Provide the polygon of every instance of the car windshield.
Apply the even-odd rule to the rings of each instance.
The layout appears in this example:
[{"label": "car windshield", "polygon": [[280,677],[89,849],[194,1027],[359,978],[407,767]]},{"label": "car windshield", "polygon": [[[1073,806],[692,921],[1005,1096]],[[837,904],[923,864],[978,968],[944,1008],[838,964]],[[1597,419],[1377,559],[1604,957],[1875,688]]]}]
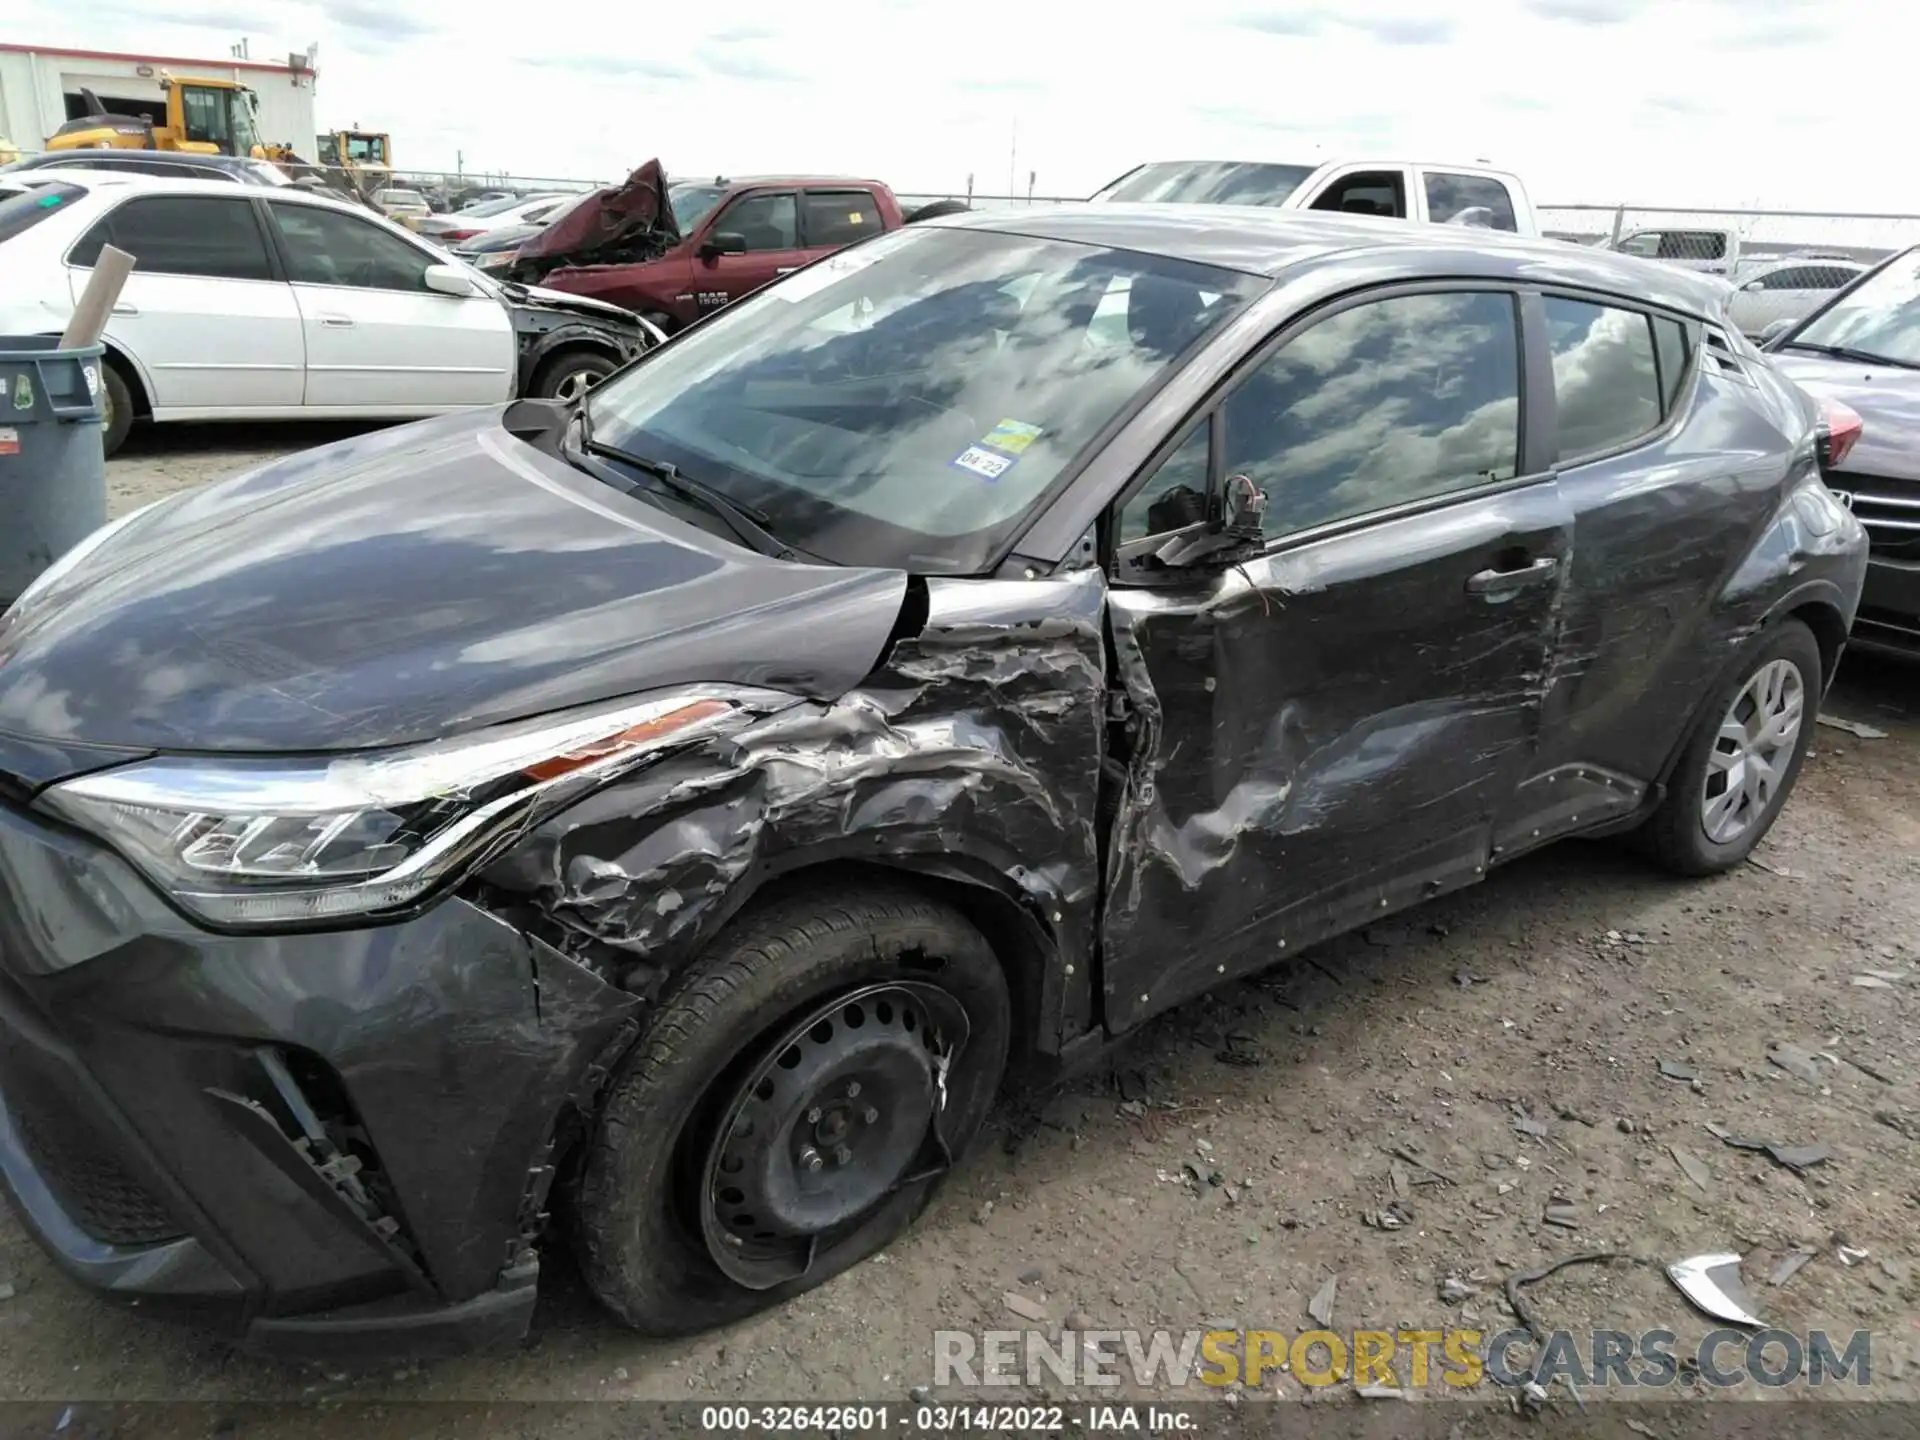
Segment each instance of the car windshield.
[{"label": "car windshield", "polygon": [[1117,180],[1093,198],[1118,202],[1234,204],[1280,206],[1314,171],[1315,167],[1283,164],[1223,162],[1166,162],[1144,165]]},{"label": "car windshield", "polygon": [[1792,335],[1787,346],[1835,348],[1885,358],[1900,365],[1920,365],[1920,246],[1887,262],[1880,270],[1839,296]]},{"label": "car windshield", "polygon": [[672,184],[668,190],[669,201],[678,230],[683,235],[689,234],[728,192],[728,186],[690,184]]},{"label": "car windshield", "polygon": [[25,181],[26,188],[15,194],[0,193],[0,241],[10,239],[55,214],[71,203],[85,198],[88,193],[84,187],[51,179],[43,180],[35,178]]},{"label": "car windshield", "polygon": [[900,567],[919,573],[977,573],[991,564],[1026,516],[1112,422],[1164,382],[1183,353],[1245,304],[1267,282],[1242,273],[1132,252],[977,230],[914,227],[849,248],[705,320],[647,362],[595,391],[589,404],[592,439],[680,472],[767,516],[766,527],[789,545],[837,563]]},{"label": "car windshield", "polygon": [[501,213],[525,202],[519,197],[504,197],[477,203],[464,208],[457,213],[465,216],[476,217],[486,217]]}]

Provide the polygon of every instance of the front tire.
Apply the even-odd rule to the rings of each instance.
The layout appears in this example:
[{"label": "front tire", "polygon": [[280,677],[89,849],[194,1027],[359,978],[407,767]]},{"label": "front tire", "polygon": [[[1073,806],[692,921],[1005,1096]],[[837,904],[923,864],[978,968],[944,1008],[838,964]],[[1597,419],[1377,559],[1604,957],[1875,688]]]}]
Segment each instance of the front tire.
[{"label": "front tire", "polygon": [[618,362],[600,351],[575,349],[562,352],[545,360],[536,372],[531,385],[531,398],[551,398],[571,403],[580,399],[616,369]]},{"label": "front tire", "polygon": [[1743,862],[1775,822],[1793,788],[1811,740],[1824,681],[1821,651],[1810,629],[1798,620],[1785,620],[1759,635],[1733,677],[1712,696],[1672,775],[1666,797],[1644,831],[1645,848],[1666,868],[1685,877],[1721,873]]},{"label": "front tire", "polygon": [[610,1090],[575,1186],[573,1233],[583,1273],[594,1294],[631,1328],[656,1336],[689,1334],[731,1322],[814,1287],[886,1246],[910,1226],[944,1178],[943,1158],[957,1159],[982,1127],[1005,1069],[1012,1017],[1004,974],[981,933],[954,909],[904,889],[874,885],[827,899],[793,894],[737,918],[662,999]]}]

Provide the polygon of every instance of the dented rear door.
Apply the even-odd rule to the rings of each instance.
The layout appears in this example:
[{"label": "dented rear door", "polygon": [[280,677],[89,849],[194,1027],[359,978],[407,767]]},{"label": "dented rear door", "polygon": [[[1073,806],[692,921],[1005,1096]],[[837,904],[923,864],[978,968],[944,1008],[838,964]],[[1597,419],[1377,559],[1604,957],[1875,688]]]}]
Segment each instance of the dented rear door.
[{"label": "dented rear door", "polygon": [[[1531,771],[1571,532],[1570,513],[1551,474],[1533,474],[1519,437],[1520,345],[1511,295],[1484,291],[1397,295],[1346,305],[1288,338],[1237,381],[1212,428],[1210,474],[1249,473],[1269,494],[1267,549],[1246,562],[1130,584],[1126,563],[1117,564],[1109,611],[1116,667],[1130,713],[1118,741],[1125,768],[1115,803],[1102,937],[1108,1023],[1120,1031],[1232,974],[1262,967],[1314,941],[1483,875],[1495,827]],[[1120,513],[1121,536],[1149,535],[1171,492],[1156,473]],[[1187,471],[1171,485],[1192,485],[1192,448],[1183,444],[1161,468]]]}]

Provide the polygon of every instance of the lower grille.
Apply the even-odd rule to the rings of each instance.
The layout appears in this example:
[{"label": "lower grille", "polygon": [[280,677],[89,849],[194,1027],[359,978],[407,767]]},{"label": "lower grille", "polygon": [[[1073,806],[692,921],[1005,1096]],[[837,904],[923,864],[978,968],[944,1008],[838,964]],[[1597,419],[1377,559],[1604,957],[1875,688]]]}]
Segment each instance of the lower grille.
[{"label": "lower grille", "polygon": [[115,1145],[64,1094],[46,1082],[16,1070],[6,1076],[4,1099],[21,1139],[49,1187],[76,1224],[97,1240],[115,1245],[146,1246],[180,1238],[185,1232],[159,1199],[126,1169],[117,1157]]},{"label": "lower grille", "polygon": [[1873,550],[1882,553],[1920,553],[1920,482],[1856,473],[1836,471],[1826,476],[1829,487],[1849,506],[1868,534]]}]

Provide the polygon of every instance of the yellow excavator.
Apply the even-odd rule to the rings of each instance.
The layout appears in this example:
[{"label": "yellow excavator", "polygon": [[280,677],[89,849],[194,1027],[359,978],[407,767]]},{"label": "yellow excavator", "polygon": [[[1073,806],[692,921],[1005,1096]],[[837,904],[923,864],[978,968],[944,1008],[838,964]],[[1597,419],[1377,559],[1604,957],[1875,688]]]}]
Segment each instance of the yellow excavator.
[{"label": "yellow excavator", "polygon": [[106,148],[163,150],[241,156],[275,160],[292,155],[291,147],[261,144],[256,130],[257,97],[252,89],[235,81],[208,79],[177,79],[163,71],[159,80],[165,94],[166,122],[159,125],[144,117],[112,114],[91,90],[80,91],[88,113],[62,125],[46,143],[49,150]]}]

